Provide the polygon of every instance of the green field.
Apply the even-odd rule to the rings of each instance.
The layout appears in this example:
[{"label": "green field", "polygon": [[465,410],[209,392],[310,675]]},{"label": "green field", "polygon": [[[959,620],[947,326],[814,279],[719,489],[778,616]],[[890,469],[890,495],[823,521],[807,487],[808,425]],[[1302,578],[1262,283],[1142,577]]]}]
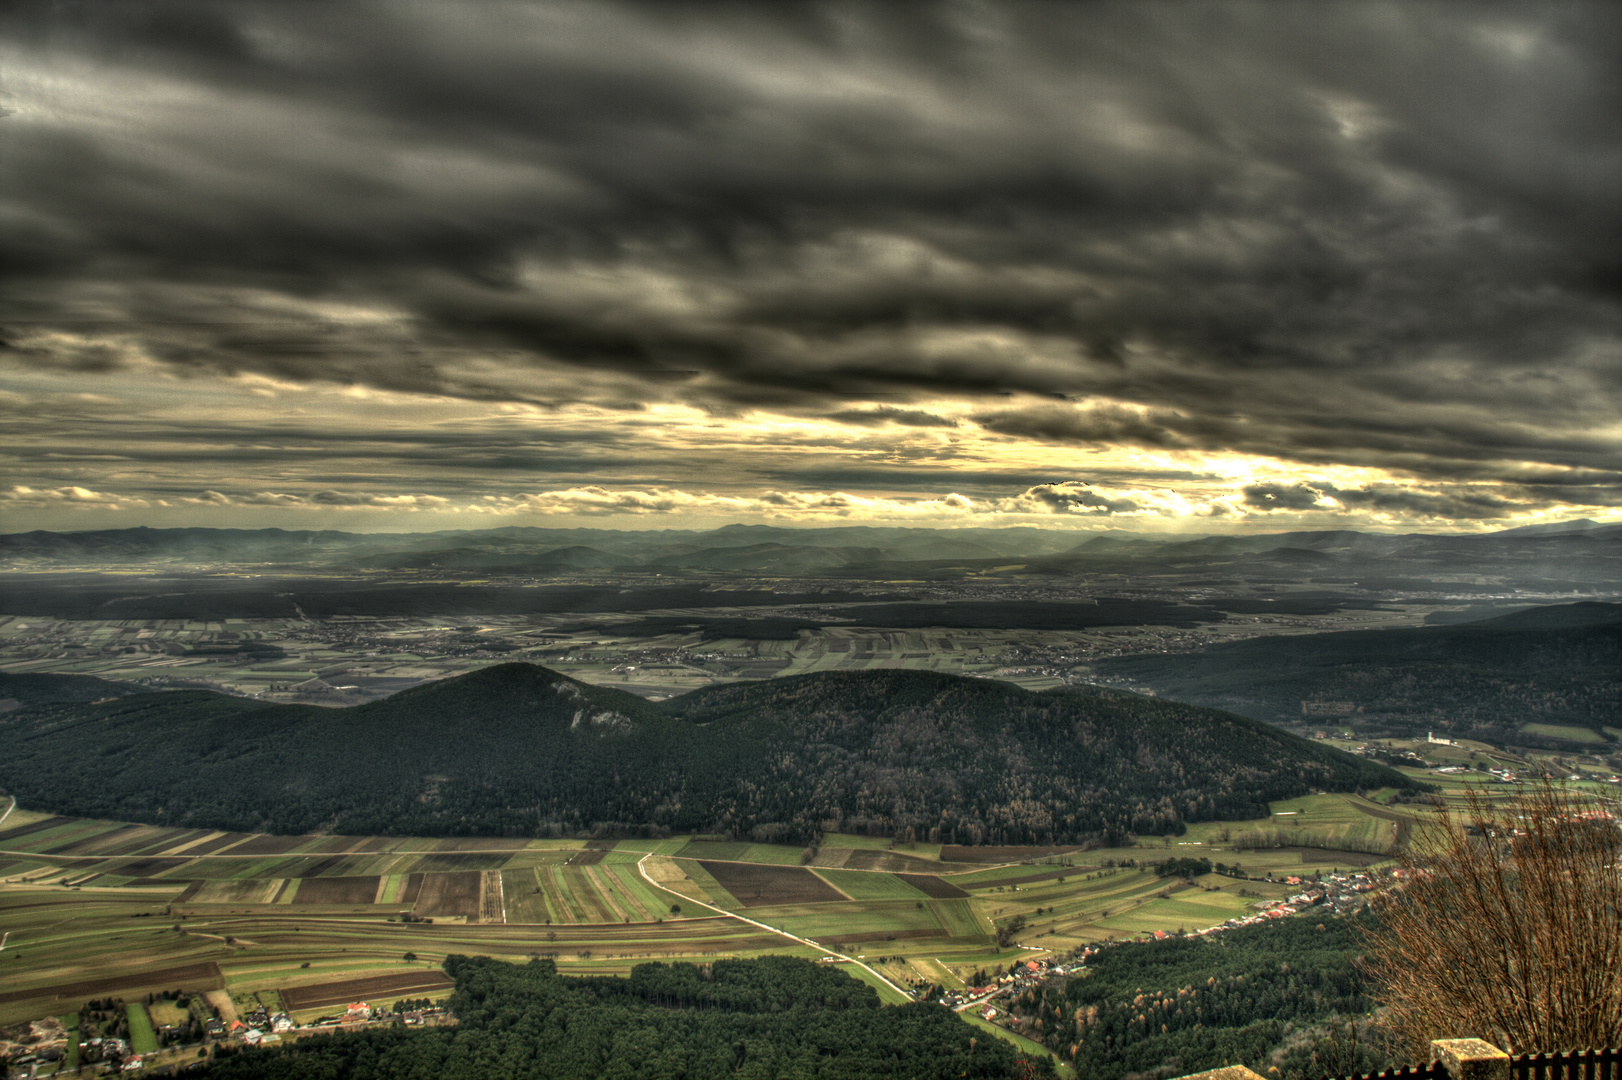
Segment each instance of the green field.
[{"label": "green field", "polygon": [[926,897],[924,893],[891,874],[877,872],[825,869],[818,868],[814,873],[854,900],[883,900],[887,899],[920,900]]},{"label": "green field", "polygon": [[[1320,795],[1278,804],[1267,821],[1199,824],[1180,837],[1050,859],[1028,858],[941,877],[971,892],[968,899],[933,899],[887,871],[816,867],[815,873],[849,899],[742,908],[694,857],[799,868],[803,847],[682,838],[594,843],[575,840],[460,841],[455,839],[330,837],[273,838],[92,821],[63,821],[0,843],[0,931],[8,932],[0,1022],[71,1013],[91,997],[222,986],[247,995],[410,970],[401,957],[414,952],[419,970],[456,951],[512,959],[549,955],[569,972],[627,973],[638,962],[784,953],[818,955],[775,930],[815,940],[852,956],[884,957],[897,977],[959,983],[973,971],[1031,953],[996,947],[991,931],[1023,917],[1018,943],[1062,952],[1104,938],[1209,926],[1251,911],[1258,898],[1287,895],[1288,886],[1209,875],[1192,887],[1156,875],[1146,864],[1187,854],[1244,866],[1255,878],[1305,874],[1357,861],[1334,846],[1232,849],[1245,830],[1276,829],[1320,845],[1368,843],[1427,812],[1343,795]],[[827,838],[822,851],[938,861],[939,847],[849,836]],[[469,893],[484,868],[499,871],[502,922],[480,923],[478,897]],[[355,904],[294,903],[319,880],[321,896],[365,897]],[[437,896],[432,923],[405,920],[430,892]],[[19,809],[4,827],[23,829],[47,818]],[[701,908],[695,898],[741,914],[770,931]],[[1442,785],[1449,803],[1478,779]]]},{"label": "green field", "polygon": [[1565,739],[1576,742],[1589,743],[1604,743],[1608,741],[1597,732],[1590,728],[1542,723],[1528,723],[1521,726],[1522,731]]},{"label": "green field", "polygon": [[131,1049],[138,1054],[156,1053],[160,1047],[148,1013],[143,1005],[137,1002],[128,1004],[126,1007]]},{"label": "green field", "polygon": [[857,964],[841,963],[839,969],[846,974],[873,987],[883,1004],[890,1005],[904,1004],[910,999],[897,991],[882,979]]}]

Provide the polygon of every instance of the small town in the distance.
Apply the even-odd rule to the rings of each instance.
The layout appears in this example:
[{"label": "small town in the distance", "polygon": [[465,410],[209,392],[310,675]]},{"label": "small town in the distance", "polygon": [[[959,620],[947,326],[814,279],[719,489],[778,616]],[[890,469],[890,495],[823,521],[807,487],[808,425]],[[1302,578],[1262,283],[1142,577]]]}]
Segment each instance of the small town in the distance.
[{"label": "small town in the distance", "polygon": [[[1182,536],[1005,529],[723,527],[709,530],[506,529],[412,534],[148,528],[0,534],[0,1052],[11,1075],[404,1076],[1063,1076],[1156,1080],[1241,1064],[1271,1080],[1330,1080],[1433,1059],[1432,1039],[1480,1038],[1513,1054],[1610,1050],[1617,1042],[1622,765],[1622,525],[1585,520],[1470,534],[1333,531]],[[1504,1010],[1502,988],[1529,978],[1567,1007],[1567,1029]],[[1503,957],[1470,936],[1546,923]]]}]

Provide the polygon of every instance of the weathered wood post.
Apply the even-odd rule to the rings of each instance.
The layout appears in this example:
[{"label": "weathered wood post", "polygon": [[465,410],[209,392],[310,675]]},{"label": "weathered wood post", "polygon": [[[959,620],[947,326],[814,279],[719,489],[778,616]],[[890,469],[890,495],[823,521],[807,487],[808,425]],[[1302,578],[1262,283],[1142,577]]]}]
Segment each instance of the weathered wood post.
[{"label": "weathered wood post", "polygon": [[1452,1080],[1510,1080],[1510,1056],[1495,1046],[1478,1038],[1432,1040],[1431,1045],[1433,1059],[1442,1062]]}]

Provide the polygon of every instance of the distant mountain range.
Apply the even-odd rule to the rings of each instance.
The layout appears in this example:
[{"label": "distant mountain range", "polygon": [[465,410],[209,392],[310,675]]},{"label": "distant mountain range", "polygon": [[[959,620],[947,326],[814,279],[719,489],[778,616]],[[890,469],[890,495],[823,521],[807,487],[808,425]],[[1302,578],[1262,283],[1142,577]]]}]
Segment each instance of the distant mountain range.
[{"label": "distant mountain range", "polygon": [[1591,730],[1596,741],[1616,746],[1613,733],[1622,719],[1622,604],[1592,602],[1540,607],[1458,625],[1257,638],[1209,646],[1193,654],[1125,656],[1097,662],[1095,671],[1176,699],[1234,711],[1263,720],[1288,724],[1350,722],[1359,732],[1424,733],[1426,729],[1537,748],[1584,749],[1551,736],[1518,730],[1526,723],[1573,725]]},{"label": "distant mountain range", "polygon": [[1478,534],[1376,534],[1339,530],[1186,537],[1117,533],[1093,535],[1055,529],[1017,528],[914,529],[865,526],[794,529],[760,525],[733,525],[709,531],[510,528],[406,534],[369,534],[317,531],[140,528],[65,533],[33,532],[0,535],[0,565],[14,570],[143,566],[176,570],[248,565],[262,572],[291,573],[320,568],[386,572],[411,571],[551,577],[606,572],[706,575],[735,572],[766,576],[894,579],[1024,575],[1095,578],[1127,575],[1169,583],[1236,587],[1252,581],[1292,581],[1383,590],[1447,587],[1450,591],[1491,593],[1507,586],[1555,592],[1622,588],[1622,525],[1583,520]]},{"label": "distant mountain range", "polygon": [[505,664],[419,687],[348,710],[279,705],[194,691],[135,694],[97,703],[40,704],[0,715],[0,786],[35,810],[173,825],[298,833],[324,828],[346,833],[533,835],[720,831],[759,840],[805,842],[824,830],[868,832],[949,843],[1051,844],[1182,832],[1185,822],[1266,816],[1269,802],[1312,791],[1412,786],[1400,773],[1240,716],[1117,692],[1027,691],[1003,682],[899,670],[820,674],[707,688],[658,704],[525,664]]}]

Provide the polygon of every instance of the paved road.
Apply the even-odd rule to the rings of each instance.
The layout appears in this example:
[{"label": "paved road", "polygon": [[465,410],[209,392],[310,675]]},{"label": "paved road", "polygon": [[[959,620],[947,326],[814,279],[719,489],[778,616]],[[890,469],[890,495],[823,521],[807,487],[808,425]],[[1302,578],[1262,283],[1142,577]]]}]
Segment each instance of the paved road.
[{"label": "paved road", "polygon": [[[912,995],[868,965],[856,959],[828,948],[814,941],[748,918],[697,899],[677,893],[690,901],[717,913],[784,937],[860,967],[894,990],[910,1000]],[[638,861],[637,866],[640,875],[653,887],[675,893],[669,884],[657,882],[648,875],[643,864],[651,853]]]}]

